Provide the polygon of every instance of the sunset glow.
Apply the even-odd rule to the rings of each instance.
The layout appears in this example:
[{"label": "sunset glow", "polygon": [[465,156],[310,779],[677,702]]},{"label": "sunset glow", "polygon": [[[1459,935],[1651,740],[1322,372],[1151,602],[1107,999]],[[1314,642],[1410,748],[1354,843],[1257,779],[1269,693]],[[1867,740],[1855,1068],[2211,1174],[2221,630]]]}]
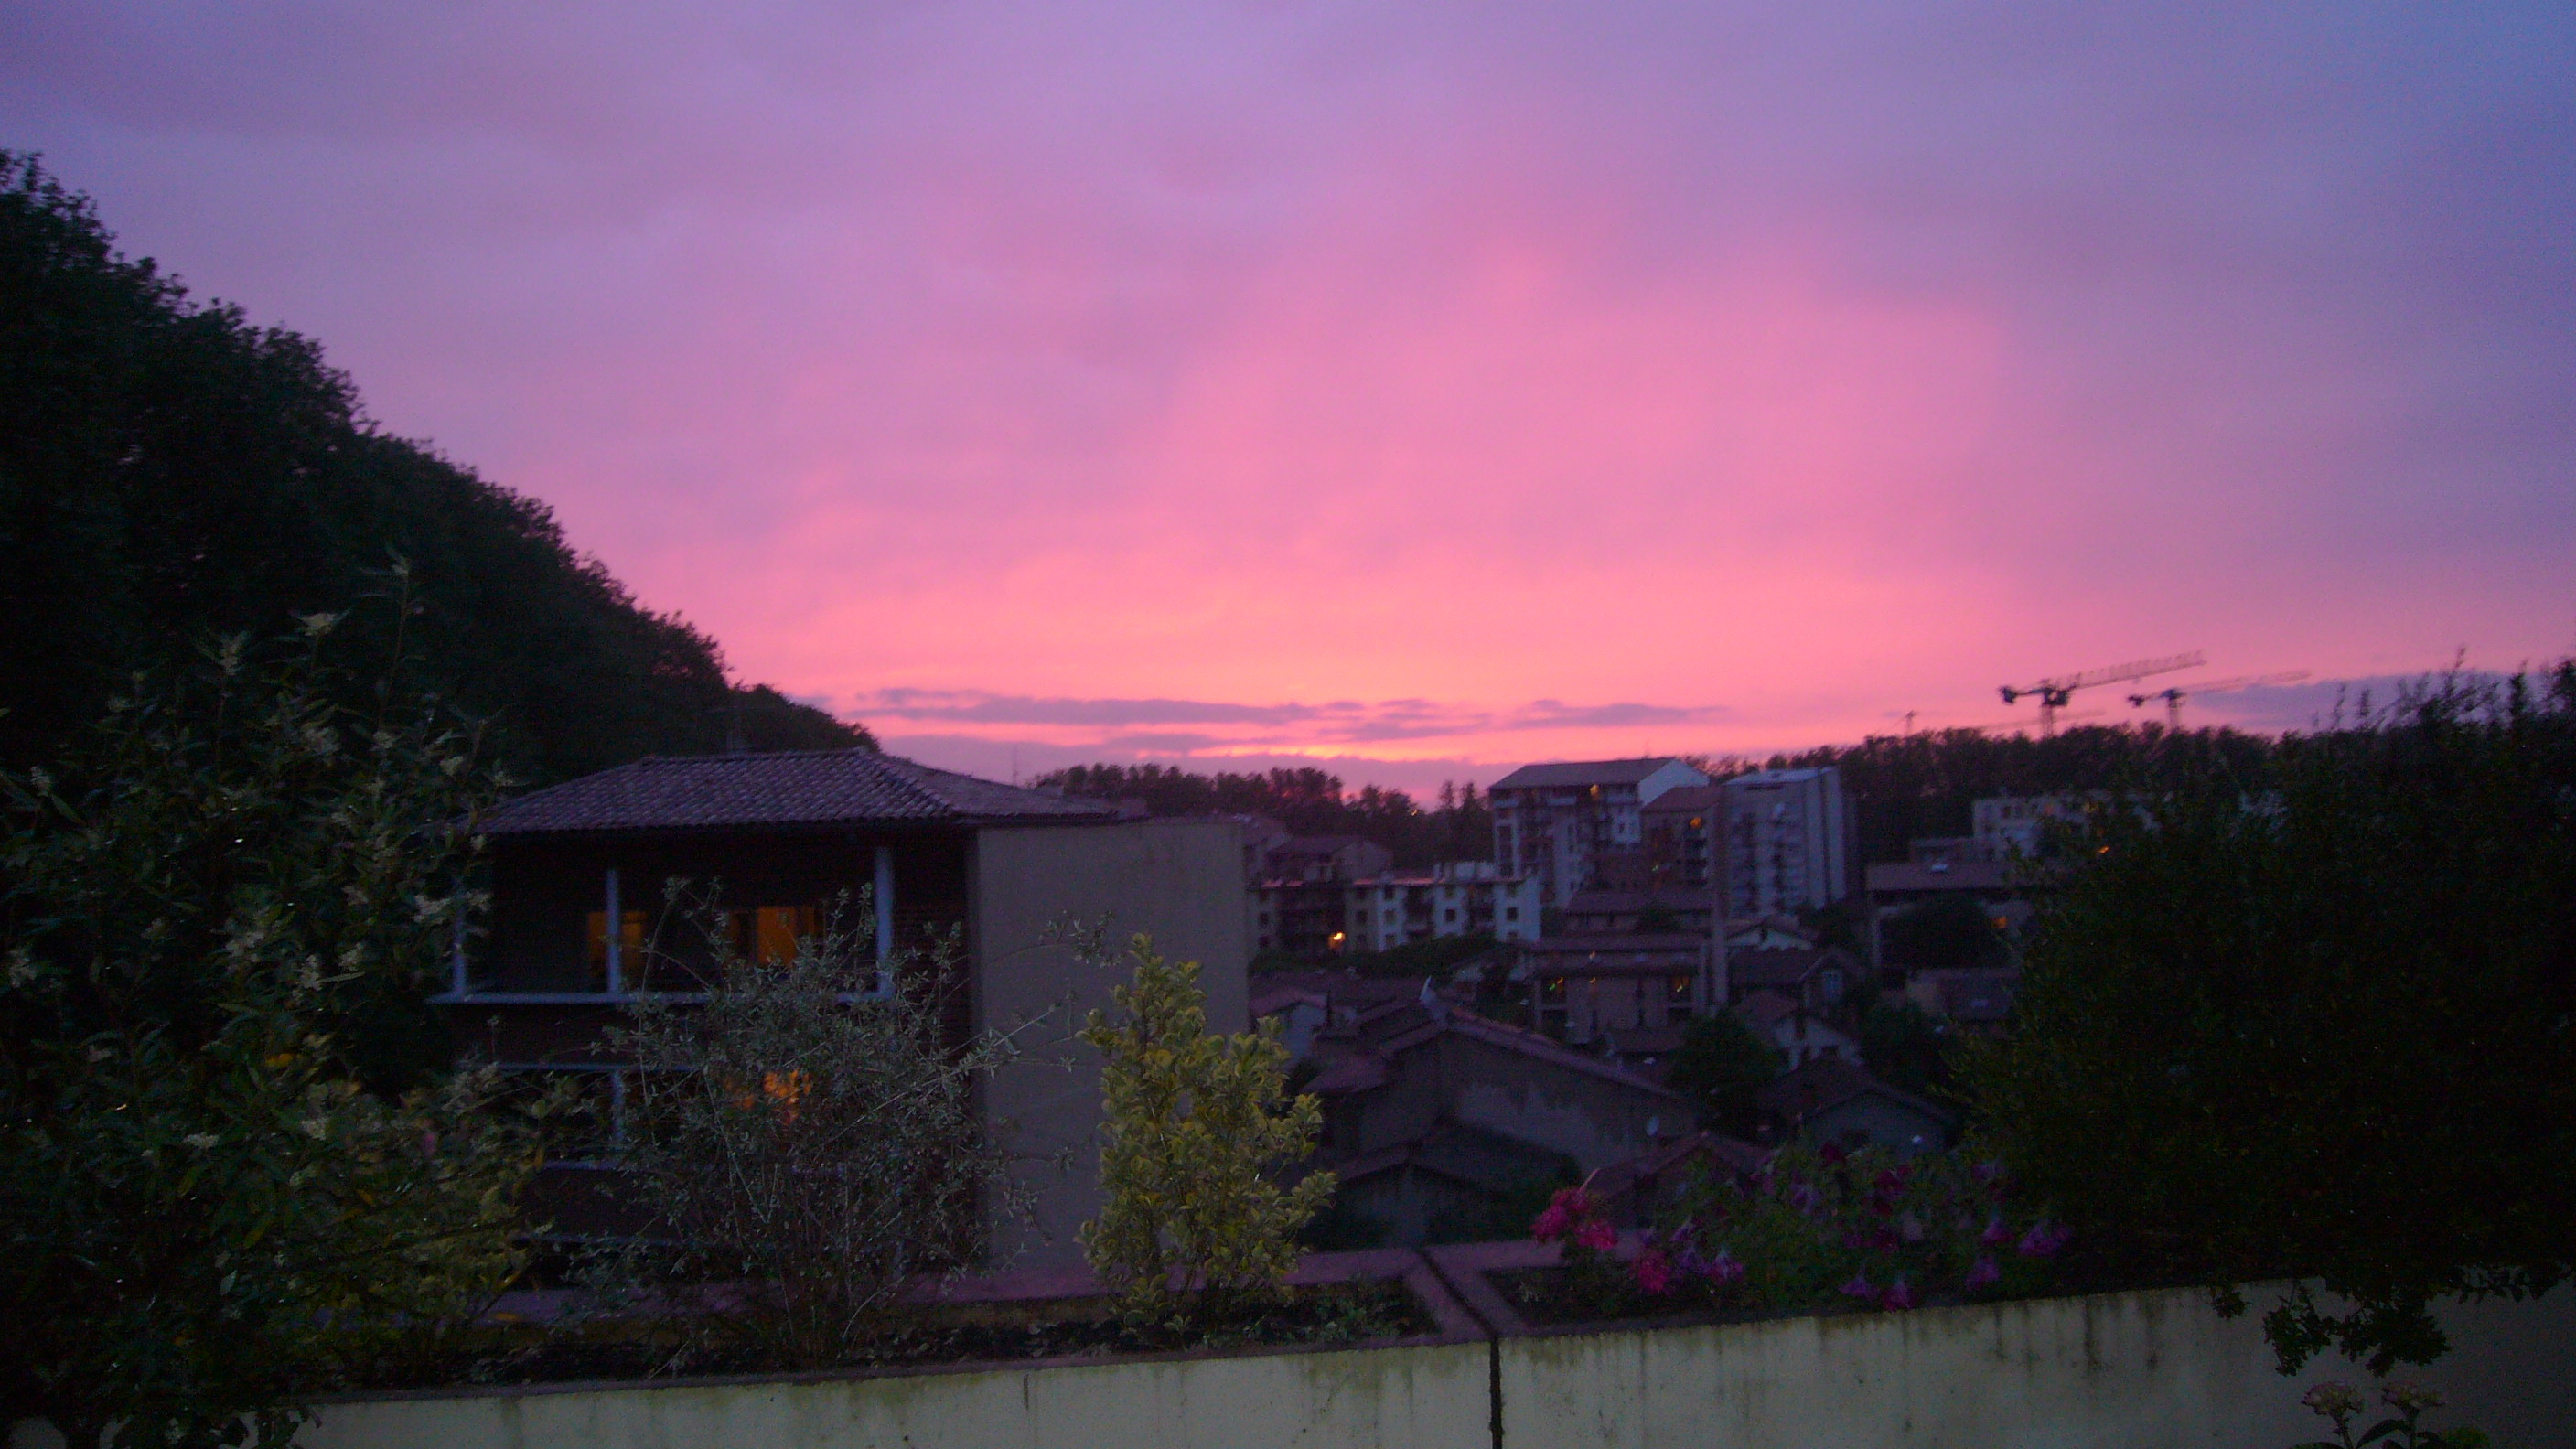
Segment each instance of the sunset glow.
[{"label": "sunset glow", "polygon": [[[2447,665],[2507,667],[2576,650],[2576,16],[2564,7],[2256,6],[2211,19],[2093,7],[1045,4],[557,11],[41,4],[19,7],[0,55],[0,119],[123,233],[207,294],[322,340],[385,426],[537,497],[644,599],[711,631],[738,671],[867,722],[897,752],[990,774],[1139,757],[1221,767],[1323,757],[1349,777],[1424,787],[1534,759],[1757,750],[2012,717],[1994,687],[2154,654],[2205,650],[2208,677],[2309,669],[2315,684],[2211,699],[2192,718],[2296,725],[2346,682]],[[2104,690],[2103,719],[2150,717]]]}]

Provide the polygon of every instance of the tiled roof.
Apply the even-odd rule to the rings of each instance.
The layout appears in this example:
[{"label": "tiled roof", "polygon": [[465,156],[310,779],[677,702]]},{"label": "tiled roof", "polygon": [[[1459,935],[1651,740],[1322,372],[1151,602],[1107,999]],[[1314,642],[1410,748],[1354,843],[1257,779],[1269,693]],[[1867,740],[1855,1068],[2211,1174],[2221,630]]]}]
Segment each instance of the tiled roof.
[{"label": "tiled roof", "polygon": [[1488,790],[1583,787],[1598,784],[1638,784],[1662,768],[1679,762],[1670,758],[1642,759],[1535,764],[1523,766],[1494,783]]},{"label": "tiled roof", "polygon": [[936,769],[871,750],[842,750],[729,754],[699,757],[651,757],[510,800],[483,817],[481,829],[491,835],[890,823],[971,823],[993,821],[1115,821],[1119,811],[1104,802],[1066,798]]},{"label": "tiled roof", "polygon": [[1860,1066],[1830,1055],[1817,1057],[1762,1086],[1757,1092],[1757,1102],[1765,1112],[1784,1118],[1794,1118],[1824,1111],[1860,1096],[1874,1094],[1925,1113],[1943,1122],[1955,1121],[1954,1115],[1944,1108],[1881,1081]]},{"label": "tiled roof", "polygon": [[2008,864],[2002,862],[1962,861],[1947,863],[1916,864],[1911,862],[1870,864],[1867,868],[1867,889],[1874,893],[1920,891],[1970,890],[1991,891],[2006,889],[2014,884]]}]

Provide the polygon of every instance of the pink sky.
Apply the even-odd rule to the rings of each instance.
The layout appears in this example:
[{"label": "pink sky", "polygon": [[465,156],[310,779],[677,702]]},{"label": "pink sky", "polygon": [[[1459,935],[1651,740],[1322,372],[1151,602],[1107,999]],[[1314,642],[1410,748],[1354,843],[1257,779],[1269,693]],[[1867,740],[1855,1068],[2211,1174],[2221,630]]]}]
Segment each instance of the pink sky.
[{"label": "pink sky", "polygon": [[[865,721],[898,750],[995,774],[1093,757],[1255,763],[1325,755],[1348,777],[1420,786],[1538,758],[1771,748],[2007,716],[1994,685],[2193,648],[2214,675],[2309,669],[2322,681],[2554,657],[2576,647],[2576,86],[2576,23],[2564,7],[2258,6],[2181,18],[2051,6],[1032,4],[546,8],[38,4],[16,7],[0,57],[0,145],[39,149],[126,237],[209,293],[322,339],[385,425],[555,505],[577,544],[723,641],[738,670]],[[2314,693],[2212,700],[2207,717],[2296,724]]]}]

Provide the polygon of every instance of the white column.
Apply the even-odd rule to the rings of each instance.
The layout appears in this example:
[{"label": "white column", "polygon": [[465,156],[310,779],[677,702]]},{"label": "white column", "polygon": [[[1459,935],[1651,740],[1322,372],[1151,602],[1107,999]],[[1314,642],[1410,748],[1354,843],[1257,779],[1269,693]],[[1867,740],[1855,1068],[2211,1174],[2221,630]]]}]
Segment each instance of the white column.
[{"label": "white column", "polygon": [[877,975],[877,989],[882,992],[892,989],[891,968],[894,945],[894,856],[891,846],[877,846],[874,852],[873,904],[874,908],[874,947]]},{"label": "white column", "polygon": [[605,897],[606,919],[605,941],[606,993],[612,997],[624,995],[622,964],[622,907],[620,874],[616,867],[608,867],[605,873]]}]

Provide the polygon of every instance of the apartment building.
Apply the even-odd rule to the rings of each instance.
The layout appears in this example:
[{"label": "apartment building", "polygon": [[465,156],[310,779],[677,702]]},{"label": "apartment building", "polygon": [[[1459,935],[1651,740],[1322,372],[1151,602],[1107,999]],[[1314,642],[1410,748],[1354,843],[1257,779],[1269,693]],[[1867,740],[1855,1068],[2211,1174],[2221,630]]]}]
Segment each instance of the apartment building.
[{"label": "apartment building", "polygon": [[1492,862],[1452,862],[1412,871],[1388,870],[1352,879],[1281,878],[1257,883],[1251,891],[1251,934],[1255,949],[1312,957],[1353,952],[1376,952],[1435,938],[1488,934],[1505,943],[1538,939],[1541,903],[1537,881],[1527,875],[1507,874]]},{"label": "apartment building", "polygon": [[1606,885],[1642,889],[1645,852],[1643,809],[1674,789],[1709,785],[1708,776],[1677,758],[1645,759],[1526,765],[1495,783],[1487,793],[1494,816],[1495,860],[1506,873],[1534,877],[1543,906],[1563,906],[1579,891]]}]

